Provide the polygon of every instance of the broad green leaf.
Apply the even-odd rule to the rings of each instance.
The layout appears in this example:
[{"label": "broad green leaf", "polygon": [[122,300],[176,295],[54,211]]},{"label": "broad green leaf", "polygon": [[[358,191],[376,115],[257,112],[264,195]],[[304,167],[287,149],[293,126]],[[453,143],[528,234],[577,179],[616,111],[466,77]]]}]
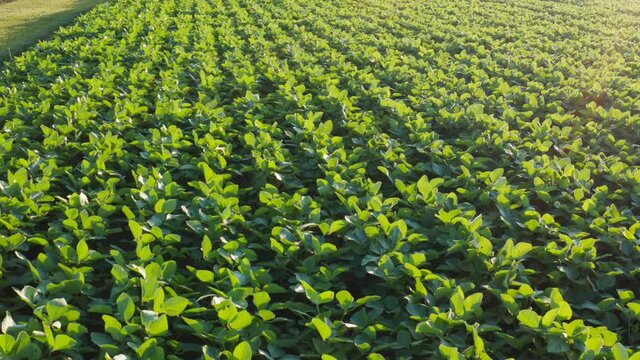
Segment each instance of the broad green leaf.
[{"label": "broad green leaf", "polygon": [[483,294],[481,293],[476,293],[471,295],[470,295],[464,299],[463,303],[465,312],[471,312],[476,313],[482,311],[481,306],[481,305],[483,298]]},{"label": "broad green leaf", "polygon": [[478,248],[479,252],[483,254],[488,256],[492,254],[493,248],[493,244],[486,238],[482,236],[478,236]]},{"label": "broad green leaf", "polygon": [[0,336],[0,350],[2,350],[2,354],[6,355],[11,354],[11,350],[13,347],[15,343],[15,339],[11,335],[7,334],[3,334],[1,335]]},{"label": "broad green leaf", "polygon": [[573,314],[572,310],[570,306],[566,301],[562,301],[559,305],[558,310],[559,310],[558,315],[558,319],[564,321],[569,320],[572,318]]},{"label": "broad green leaf", "polygon": [[258,314],[264,321],[268,321],[273,319],[277,316],[271,311],[269,310],[260,310],[259,309]]},{"label": "broad green leaf", "polygon": [[119,337],[121,334],[122,324],[115,318],[109,315],[103,315],[102,318],[104,323],[104,327],[105,331],[115,337]]},{"label": "broad green leaf", "polygon": [[242,310],[236,314],[232,317],[228,324],[231,329],[237,330],[241,330],[252,324],[253,317],[248,311]]},{"label": "broad green leaf", "polygon": [[617,290],[619,298],[625,303],[631,301],[635,298],[635,294],[630,290],[623,290],[619,289]]},{"label": "broad green leaf", "polygon": [[626,305],[634,316],[638,319],[640,320],[640,303],[634,302],[630,302],[626,304]]},{"label": "broad green leaf", "polygon": [[265,307],[271,300],[271,298],[267,292],[258,292],[253,294],[253,301],[256,308],[261,309]]},{"label": "broad green leaf", "polygon": [[68,306],[66,300],[63,298],[57,298],[47,302],[46,307],[49,319],[52,322],[57,320],[64,316],[68,311]]},{"label": "broad green leaf", "polygon": [[334,300],[334,292],[332,291],[326,291],[319,294],[319,299],[318,304],[321,304],[328,303]]},{"label": "broad green leaf", "polygon": [[53,351],[62,351],[67,350],[73,348],[76,344],[77,343],[74,339],[67,335],[63,334],[60,334],[55,336]]},{"label": "broad green leaf", "polygon": [[335,220],[337,221],[332,221],[330,225],[329,230],[327,234],[332,234],[338,232],[347,226],[348,224],[346,221],[342,220]]},{"label": "broad green leaf", "polygon": [[546,313],[542,318],[542,325],[548,327],[552,326],[552,325],[558,314],[560,310],[561,309],[555,308],[557,309],[552,309],[546,312]]},{"label": "broad green leaf", "polygon": [[343,309],[347,309],[352,306],[354,299],[350,292],[346,290],[341,290],[336,294],[336,298],[338,302]]},{"label": "broad green leaf", "polygon": [[629,353],[626,347],[620,343],[616,343],[612,348],[611,350],[612,350],[614,360],[629,360]]},{"label": "broad green leaf", "polygon": [[170,316],[177,316],[181,314],[189,304],[189,300],[183,297],[177,296],[166,299],[162,304],[160,312],[162,312]]},{"label": "broad green leaf", "polygon": [[251,360],[253,353],[251,347],[249,343],[245,341],[244,341],[235,346],[235,347],[233,351],[233,356],[234,360]]},{"label": "broad green leaf", "polygon": [[123,292],[117,299],[116,301],[119,313],[122,317],[125,322],[129,321],[135,312],[135,305],[133,301],[129,295]]},{"label": "broad green leaf", "polygon": [[439,347],[440,354],[445,358],[449,360],[461,360],[462,358],[457,349],[457,348],[444,345],[445,344],[440,344]]},{"label": "broad green leaf", "polygon": [[197,270],[196,275],[196,276],[200,281],[205,282],[212,282],[214,279],[214,274],[212,271],[206,270]]},{"label": "broad green leaf", "polygon": [[317,330],[323,340],[326,341],[331,335],[332,331],[331,329],[324,321],[317,317],[316,317],[312,319],[310,324]]},{"label": "broad green leaf", "polygon": [[524,256],[531,251],[533,247],[530,243],[523,242],[519,242],[514,246],[512,254],[513,258],[518,259]]},{"label": "broad green leaf", "polygon": [[517,317],[521,324],[531,328],[538,328],[541,318],[538,314],[531,310],[522,310],[518,313]]},{"label": "broad green leaf", "polygon": [[167,316],[163,314],[164,315],[160,315],[157,319],[150,323],[147,329],[148,334],[152,336],[160,336],[165,335],[168,331],[168,321]]},{"label": "broad green leaf", "polygon": [[135,239],[139,239],[141,236],[143,232],[142,227],[136,222],[132,220],[129,220],[128,223],[130,230],[134,238]]},{"label": "broad green leaf", "polygon": [[84,240],[80,240],[76,246],[76,250],[78,258],[79,261],[83,261],[87,259],[89,256],[89,249],[87,244]]}]

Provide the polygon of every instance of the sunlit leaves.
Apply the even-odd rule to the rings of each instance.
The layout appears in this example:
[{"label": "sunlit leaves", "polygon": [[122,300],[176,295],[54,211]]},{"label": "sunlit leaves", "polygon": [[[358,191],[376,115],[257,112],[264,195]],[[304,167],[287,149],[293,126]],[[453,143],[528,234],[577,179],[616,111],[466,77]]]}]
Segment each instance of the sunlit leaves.
[{"label": "sunlit leaves", "polygon": [[517,317],[521,324],[522,324],[530,328],[536,328],[540,325],[541,318],[537,313],[531,310],[522,310],[518,313]]}]

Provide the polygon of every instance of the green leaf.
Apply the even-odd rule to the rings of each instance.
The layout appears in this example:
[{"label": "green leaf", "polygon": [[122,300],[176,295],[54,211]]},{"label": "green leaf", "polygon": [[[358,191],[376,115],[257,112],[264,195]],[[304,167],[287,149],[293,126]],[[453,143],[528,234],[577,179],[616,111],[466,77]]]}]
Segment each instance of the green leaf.
[{"label": "green leaf", "polygon": [[533,246],[529,243],[524,242],[520,242],[516,244],[515,245],[513,249],[512,255],[514,259],[518,259],[524,256],[528,253],[533,249]]},{"label": "green leaf", "polygon": [[553,323],[557,316],[560,310],[557,307],[556,309],[552,309],[548,311],[547,312],[542,318],[542,322],[541,322],[543,326],[550,327]]},{"label": "green leaf", "polygon": [[162,213],[163,211],[163,207],[165,203],[166,200],[164,199],[159,199],[154,206],[154,209],[156,213]]},{"label": "green leaf", "polygon": [[68,311],[68,306],[66,300],[63,298],[57,298],[51,300],[47,302],[46,307],[49,319],[52,322],[57,320],[64,316]]},{"label": "green leaf", "polygon": [[478,244],[478,251],[483,254],[487,256],[491,256],[493,249],[493,245],[490,240],[482,236],[478,236],[477,238]]},{"label": "green leaf", "polygon": [[386,234],[390,227],[390,223],[386,216],[382,214],[381,214],[377,216],[377,219],[381,227]]},{"label": "green leaf", "polygon": [[125,293],[121,293],[121,294],[116,301],[119,313],[122,317],[125,322],[129,321],[135,312],[135,305],[132,299],[129,295]]},{"label": "green leaf", "polygon": [[463,358],[461,358],[457,348],[444,345],[445,344],[440,344],[439,346],[439,350],[441,354],[445,358],[449,360],[460,360]]},{"label": "green leaf", "polygon": [[134,238],[135,239],[136,239],[140,238],[143,232],[142,227],[136,222],[132,220],[129,220],[128,223],[130,230]]},{"label": "green leaf", "polygon": [[154,338],[150,338],[141,344],[136,350],[137,355],[141,358],[148,359],[152,359],[153,357],[152,353],[154,353],[157,346],[157,340]]},{"label": "green leaf", "polygon": [[335,220],[337,221],[332,221],[327,234],[332,234],[338,232],[347,226],[349,224],[344,220]]},{"label": "green leaf", "polygon": [[164,314],[160,315],[154,311],[146,310],[141,310],[141,321],[147,333],[152,336],[162,336],[168,332],[168,317]]},{"label": "green leaf", "polygon": [[160,336],[165,335],[168,331],[168,321],[167,316],[163,314],[163,315],[159,316],[158,319],[155,320],[148,326],[147,331],[151,336]]},{"label": "green leaf", "polygon": [[459,316],[463,316],[465,313],[464,298],[464,294],[463,294],[461,289],[458,287],[452,296],[450,300],[451,305],[454,310],[455,314]]},{"label": "green leaf", "polygon": [[603,341],[602,337],[598,336],[592,336],[586,341],[585,342],[585,347],[587,351],[591,351],[594,354],[599,354],[603,345]]},{"label": "green leaf", "polygon": [[236,360],[251,360],[253,352],[249,343],[245,341],[244,341],[235,346],[235,347],[233,351],[233,359]]},{"label": "green leaf", "polygon": [[121,265],[115,264],[114,264],[112,268],[111,273],[113,277],[116,281],[116,283],[124,283],[128,278],[128,274],[125,268],[124,269]]},{"label": "green leaf", "polygon": [[165,214],[171,214],[177,207],[177,200],[175,199],[170,199],[163,202],[159,212],[156,208],[156,212],[162,213]]},{"label": "green leaf", "polygon": [[547,351],[552,354],[562,354],[566,353],[569,349],[569,347],[565,340],[561,337],[557,335],[552,335],[547,337],[546,342],[547,340]]},{"label": "green leaf", "polygon": [[332,291],[326,291],[319,294],[319,299],[318,304],[321,304],[328,303],[334,300],[334,292]]},{"label": "green leaf", "polygon": [[550,298],[551,302],[551,306],[554,308],[559,307],[562,302],[564,302],[563,296],[562,295],[560,291],[556,288],[555,288],[551,291]]},{"label": "green leaf", "polygon": [[76,250],[78,258],[79,261],[83,261],[89,257],[89,249],[87,244],[84,240],[80,240],[76,246]]},{"label": "green leaf", "polygon": [[253,294],[253,301],[256,308],[261,309],[265,307],[271,300],[271,298],[267,292],[258,292]]},{"label": "green leaf", "polygon": [[200,281],[209,283],[214,281],[214,274],[212,271],[206,270],[197,270],[196,272],[196,276]]},{"label": "green leaf", "polygon": [[231,319],[228,324],[231,329],[237,330],[241,330],[247,327],[252,324],[253,317],[248,311],[242,310],[234,315]]},{"label": "green leaf", "polygon": [[51,347],[53,347],[55,344],[55,339],[52,331],[50,326],[45,324],[43,324],[43,331],[45,334],[46,343]]},{"label": "green leaf", "polygon": [[209,237],[205,235],[203,238],[201,245],[201,250],[203,254],[204,259],[208,261],[208,257],[211,252],[213,248],[213,245]]},{"label": "green leaf", "polygon": [[160,313],[164,313],[165,312],[163,306],[165,299],[165,293],[163,288],[158,286],[155,290],[153,297],[153,311]]},{"label": "green leaf", "polygon": [[0,351],[1,349],[0,355],[4,354],[6,355],[11,354],[11,350],[13,347],[15,343],[15,339],[11,335],[7,334],[4,334],[0,335]]},{"label": "green leaf", "polygon": [[357,299],[355,305],[355,307],[358,307],[364,305],[368,303],[377,301],[381,299],[381,296],[375,295],[369,295]]},{"label": "green leaf", "polygon": [[483,355],[485,355],[485,347],[484,342],[480,336],[479,335],[477,330],[473,329],[474,352],[477,358],[482,358]]},{"label": "green leaf", "polygon": [[317,291],[306,282],[304,281],[300,281],[302,287],[307,297],[312,303],[316,304],[316,305],[320,303],[320,296]]},{"label": "green leaf", "polygon": [[102,318],[104,323],[104,327],[105,331],[115,337],[119,337],[121,334],[122,325],[120,323],[117,319],[109,315],[103,315]]},{"label": "green leaf", "polygon": [[183,297],[178,296],[174,296],[165,300],[162,304],[160,312],[164,313],[170,316],[177,316],[181,314],[189,304],[189,300]]},{"label": "green leaf", "polygon": [[391,224],[387,232],[388,237],[391,239],[395,242],[397,242],[407,237],[408,228],[406,222],[403,220],[398,220]]},{"label": "green leaf", "polygon": [[518,292],[519,294],[525,296],[530,296],[534,294],[534,290],[530,286],[526,284],[523,284],[519,287]]},{"label": "green leaf", "polygon": [[538,328],[541,318],[538,314],[531,310],[522,310],[518,313],[517,317],[521,324],[531,328]]},{"label": "green leaf", "polygon": [[573,314],[570,306],[566,301],[562,301],[559,305],[558,310],[559,310],[557,318],[562,321],[570,320],[571,319]]},{"label": "green leaf", "polygon": [[629,360],[629,353],[626,347],[620,343],[616,343],[612,348],[612,352],[614,357],[614,360]]},{"label": "green leaf", "polygon": [[273,319],[276,317],[274,313],[272,311],[268,310],[260,310],[259,309],[258,314],[264,321],[268,321]]},{"label": "green leaf", "polygon": [[310,324],[317,330],[324,342],[325,341],[331,336],[332,331],[331,329],[324,321],[317,317],[316,317],[312,319]]},{"label": "green leaf", "polygon": [[[21,331],[18,335],[18,336],[13,346],[12,351],[13,354],[17,355],[17,357],[23,356],[25,351],[28,349],[31,342],[30,336],[25,331]],[[32,352],[30,355],[36,355],[37,358],[37,355],[33,353]]]},{"label": "green leaf", "polygon": [[481,312],[481,305],[483,298],[483,294],[481,293],[476,293],[469,296],[464,299],[464,305],[465,313],[468,312],[477,313]]},{"label": "green leaf", "polygon": [[251,147],[255,145],[256,138],[255,137],[253,133],[248,132],[244,134],[244,140],[247,145]]},{"label": "green leaf", "polygon": [[345,290],[341,290],[336,294],[336,298],[338,302],[343,309],[347,309],[351,307],[353,305],[354,299],[354,298],[349,291]]},{"label": "green leaf", "polygon": [[76,344],[77,343],[74,339],[67,335],[63,334],[60,334],[55,336],[53,351],[62,351],[67,350],[73,348]]},{"label": "green leaf", "polygon": [[431,195],[432,188],[431,187],[429,183],[428,179],[426,175],[424,175],[418,180],[417,185],[417,187],[421,195],[426,197],[427,196]]},{"label": "green leaf", "polygon": [[623,290],[619,289],[617,290],[619,298],[625,303],[631,301],[635,298],[635,294],[630,290]]},{"label": "green leaf", "polygon": [[638,319],[640,320],[640,303],[634,302],[630,302],[626,304],[629,309],[634,316]]},{"label": "green leaf", "polygon": [[502,293],[501,295],[500,293],[500,297],[506,307],[510,313],[515,315],[518,311],[519,310],[519,306],[518,304],[513,297],[505,293]]}]

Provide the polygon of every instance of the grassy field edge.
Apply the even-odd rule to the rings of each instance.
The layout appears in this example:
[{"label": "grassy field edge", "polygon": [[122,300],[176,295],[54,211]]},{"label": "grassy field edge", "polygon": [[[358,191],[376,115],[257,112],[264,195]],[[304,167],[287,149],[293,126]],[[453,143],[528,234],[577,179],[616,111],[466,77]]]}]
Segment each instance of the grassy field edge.
[{"label": "grassy field edge", "polygon": [[[48,38],[54,34],[56,30],[62,26],[72,23],[77,17],[89,11],[96,6],[106,1],[104,0],[81,0],[75,2],[68,7],[40,16],[20,22],[18,26],[8,30],[5,40],[0,35],[0,61],[5,61],[18,55],[40,41]],[[13,4],[7,3],[0,6],[7,6]]]}]

